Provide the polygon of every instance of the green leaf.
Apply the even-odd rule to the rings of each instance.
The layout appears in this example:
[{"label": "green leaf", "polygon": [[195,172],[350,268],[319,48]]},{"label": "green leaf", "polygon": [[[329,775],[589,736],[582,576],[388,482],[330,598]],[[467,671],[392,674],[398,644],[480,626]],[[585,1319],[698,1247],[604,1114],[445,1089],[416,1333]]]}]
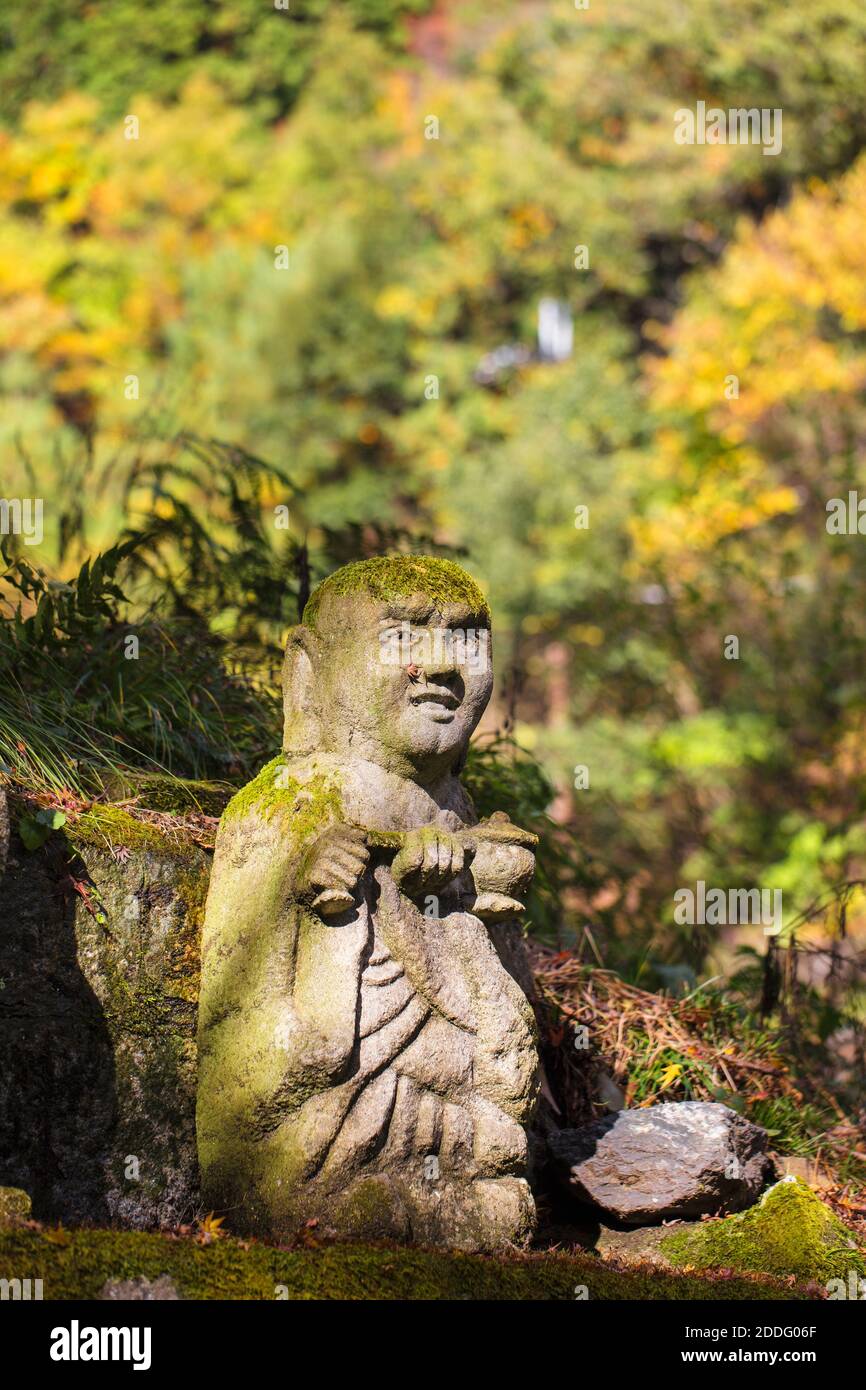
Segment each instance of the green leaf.
[{"label": "green leaf", "polygon": [[52,831],[61,827],[67,822],[67,816],[63,811],[45,809],[37,812],[32,815],[26,814],[18,821],[18,832],[23,844],[29,852],[33,852],[42,846],[47,840]]},{"label": "green leaf", "polygon": [[18,833],[25,847],[29,852],[33,852],[43,845],[51,832],[51,827],[31,816],[25,815],[18,822]]}]

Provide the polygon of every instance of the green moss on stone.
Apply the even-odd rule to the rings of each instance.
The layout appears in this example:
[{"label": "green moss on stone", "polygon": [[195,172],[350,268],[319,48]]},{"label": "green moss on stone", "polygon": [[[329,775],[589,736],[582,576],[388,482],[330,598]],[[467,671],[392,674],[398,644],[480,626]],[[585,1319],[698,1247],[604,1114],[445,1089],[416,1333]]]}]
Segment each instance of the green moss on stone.
[{"label": "green moss on stone", "polygon": [[10,1227],[0,1229],[0,1278],[42,1278],[44,1299],[97,1299],[108,1280],[171,1277],[182,1299],[287,1299],[468,1300],[592,1300],[802,1300],[809,1293],[777,1282],[660,1272],[657,1268],[618,1270],[594,1256],[545,1253],[522,1256],[488,1257],[379,1244],[324,1244],[317,1249],[286,1250],[224,1237],[208,1245],[155,1233],[84,1229],[72,1231]]},{"label": "green moss on stone", "polygon": [[316,588],[307,602],[303,616],[304,623],[315,628],[322,599],[327,595],[346,595],[362,591],[383,602],[417,593],[426,595],[439,604],[462,603],[489,622],[490,610],[482,591],[468,573],[451,560],[426,556],[393,556],[354,562],[339,569]]},{"label": "green moss on stone", "polygon": [[[208,886],[208,858],[200,847],[154,825],[140,821],[115,806],[95,806],[62,828],[68,844],[86,865],[91,896],[100,915],[95,926],[83,905],[79,905],[79,935],[98,955],[102,1005],[107,1020],[122,1020],[125,1030],[149,1037],[170,1027],[181,1004],[195,1008],[200,987],[200,945]],[[129,909],[138,898],[160,904],[161,911],[170,909],[172,925],[160,942],[155,973],[145,957],[136,932],[123,928]],[[130,851],[129,864],[116,858],[110,852],[120,847]]]},{"label": "green moss on stone", "polygon": [[172,842],[159,827],[138,820],[119,807],[104,805],[95,805],[68,823],[63,828],[65,836],[76,848],[88,846],[105,851],[117,847],[158,851],[164,853],[171,851]]},{"label": "green moss on stone", "polygon": [[299,839],[305,839],[320,827],[340,818],[341,812],[341,800],[333,779],[320,774],[303,783],[287,774],[285,756],[279,755],[264,767],[258,775],[232,798],[224,813],[224,821],[239,820],[252,813],[269,822],[277,813],[289,818],[289,830]]},{"label": "green moss on stone", "polygon": [[780,1277],[790,1276],[825,1283],[829,1278],[843,1276],[850,1270],[865,1274],[863,1255],[857,1250],[853,1235],[805,1183],[797,1179],[785,1179],[768,1190],[757,1205],[738,1215],[702,1224],[699,1228],[673,1233],[661,1241],[658,1248],[676,1267],[692,1266],[698,1269],[729,1269],[737,1271],[756,1271]]},{"label": "green moss on stone", "polygon": [[180,867],[174,881],[173,887],[183,909],[178,915],[178,929],[172,938],[165,956],[165,970],[163,989],[188,1002],[197,1005],[200,990],[201,946],[209,879],[206,866],[199,858]]},{"label": "green moss on stone", "polygon": [[395,1236],[393,1201],[387,1184],[373,1176],[353,1184],[350,1192],[344,1196],[340,1204],[338,1224],[342,1228],[356,1233],[358,1237],[374,1240],[382,1236]]}]

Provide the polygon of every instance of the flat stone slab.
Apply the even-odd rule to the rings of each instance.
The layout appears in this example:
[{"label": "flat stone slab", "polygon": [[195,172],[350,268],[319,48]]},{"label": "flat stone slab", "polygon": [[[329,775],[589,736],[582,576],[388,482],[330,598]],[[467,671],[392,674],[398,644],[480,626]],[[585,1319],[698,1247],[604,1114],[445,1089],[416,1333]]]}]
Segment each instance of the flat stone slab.
[{"label": "flat stone slab", "polygon": [[620,1230],[601,1226],[594,1248],[598,1254],[615,1259],[621,1263],[643,1265],[648,1264],[670,1269],[674,1267],[672,1261],[661,1248],[662,1242],[673,1233],[697,1230],[701,1222],[676,1222],[669,1225],[638,1227]]},{"label": "flat stone slab", "polygon": [[576,1130],[564,1130],[547,1138],[554,1169],[561,1186],[581,1202],[592,1204],[614,1218],[630,1225],[644,1225],[743,1209],[754,1203],[772,1172],[765,1131],[720,1103],[676,1102],[635,1110],[624,1110]]}]

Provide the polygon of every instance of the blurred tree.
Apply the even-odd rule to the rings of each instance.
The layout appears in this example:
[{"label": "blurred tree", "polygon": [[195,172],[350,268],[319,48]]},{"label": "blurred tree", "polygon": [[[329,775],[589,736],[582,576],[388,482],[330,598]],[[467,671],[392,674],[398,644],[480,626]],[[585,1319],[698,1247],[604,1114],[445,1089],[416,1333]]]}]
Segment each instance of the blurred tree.
[{"label": "blurred tree", "polygon": [[[825,501],[861,483],[864,181],[866,20],[856,0],[828,0],[802,9],[764,0],[614,1],[582,12],[561,4],[293,3],[290,12],[255,4],[68,5],[8,6],[0,26],[0,69],[6,92],[0,147],[0,461],[5,492],[51,496],[45,531],[67,577],[90,547],[107,547],[128,525],[160,536],[161,583],[217,613],[240,642],[245,592],[265,614],[255,640],[277,642],[291,566],[302,554],[313,570],[391,545],[458,546],[489,588],[508,685],[495,710],[557,775],[555,811],[581,838],[581,872],[560,907],[574,931],[587,919],[604,952],[661,935],[668,954],[683,949],[670,933],[673,889],[698,873],[719,883],[782,883],[796,904],[857,871],[862,850],[864,596],[855,538],[827,535]],[[189,433],[218,440],[226,458],[276,461],[245,512],[244,535],[261,537],[291,478],[291,554],[234,544],[224,476],[159,471]],[[673,139],[675,111],[696,102],[783,109],[783,150],[771,159],[757,145],[680,146]],[[504,343],[531,348],[540,297],[565,301],[575,317],[574,355],[566,363],[517,365],[483,388],[474,376],[480,359]],[[220,568],[234,563],[250,587],[221,593]],[[183,515],[197,551],[170,543]],[[739,659],[725,660],[724,635],[739,635]],[[708,941],[687,943],[697,963]]]},{"label": "blurred tree", "polygon": [[[157,100],[176,98],[193,74],[206,76],[223,91],[230,103],[249,106],[265,121],[281,117],[291,108],[315,60],[320,24],[334,10],[327,0],[219,0],[152,0],[147,6],[128,0],[7,0],[0,18],[0,121],[14,122],[30,100],[53,101],[73,89],[94,95],[108,121],[131,111],[130,98],[144,91]],[[405,18],[428,10],[433,0],[344,0],[343,8],[355,24],[399,44]]]}]

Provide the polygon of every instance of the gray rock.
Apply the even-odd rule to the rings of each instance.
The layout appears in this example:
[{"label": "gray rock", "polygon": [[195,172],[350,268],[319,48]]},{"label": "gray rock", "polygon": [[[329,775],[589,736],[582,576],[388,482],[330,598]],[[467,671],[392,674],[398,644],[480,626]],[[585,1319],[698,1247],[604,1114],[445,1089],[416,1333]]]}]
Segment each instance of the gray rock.
[{"label": "gray rock", "polygon": [[105,1223],[137,1228],[177,1224],[195,1214],[199,1200],[195,1139],[196,1023],[199,971],[199,941],[210,860],[205,850],[143,826],[115,808],[103,808],[67,824],[34,853],[28,853],[14,835],[0,900],[0,1181],[29,1191],[36,1220]]},{"label": "gray rock", "polygon": [[580,1201],[588,1202],[629,1225],[642,1225],[742,1209],[754,1203],[773,1170],[766,1151],[767,1133],[721,1103],[677,1102],[636,1110],[624,1110],[576,1130],[565,1130],[547,1137],[554,1169],[561,1184]]},{"label": "gray rock", "polygon": [[624,1265],[652,1265],[668,1269],[675,1267],[660,1248],[660,1243],[673,1233],[698,1229],[703,1223],[696,1221],[619,1229],[612,1229],[601,1225],[593,1247],[598,1254],[613,1259]]},{"label": "gray rock", "polygon": [[100,1295],[101,1301],[179,1301],[181,1297],[169,1275],[164,1274],[152,1281],[144,1276],[138,1276],[125,1280],[108,1280],[104,1286]]}]

